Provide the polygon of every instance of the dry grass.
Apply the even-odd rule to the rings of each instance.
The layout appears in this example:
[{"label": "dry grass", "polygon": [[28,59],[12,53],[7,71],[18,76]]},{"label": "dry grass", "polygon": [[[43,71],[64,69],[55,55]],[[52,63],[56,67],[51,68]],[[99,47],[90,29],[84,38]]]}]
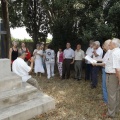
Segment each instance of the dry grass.
[{"label": "dry grass", "polygon": [[[56,102],[56,109],[47,113],[40,115],[33,119],[34,120],[111,120],[109,119],[103,119],[102,115],[107,109],[107,107],[103,106],[101,106],[102,102],[103,102],[102,97],[101,81],[101,77],[99,77],[99,83],[97,88],[95,89],[91,89],[90,86],[90,81],[85,81],[84,79],[80,81],[77,81],[73,79],[65,80],[64,81],[59,79],[58,75],[55,76],[55,77],[48,82],[45,75],[40,78],[35,78],[38,80],[39,84],[41,87],[43,92],[54,98]],[[114,120],[120,120],[120,115],[117,115],[117,118]],[[102,74],[98,75],[101,76],[101,75]]]}]

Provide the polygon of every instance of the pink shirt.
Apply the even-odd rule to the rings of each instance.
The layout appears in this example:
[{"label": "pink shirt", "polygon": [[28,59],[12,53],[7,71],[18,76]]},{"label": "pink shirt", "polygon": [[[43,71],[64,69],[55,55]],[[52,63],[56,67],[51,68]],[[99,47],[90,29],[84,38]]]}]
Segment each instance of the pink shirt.
[{"label": "pink shirt", "polygon": [[60,53],[59,51],[57,55],[58,59],[58,62],[63,62],[63,52]]}]

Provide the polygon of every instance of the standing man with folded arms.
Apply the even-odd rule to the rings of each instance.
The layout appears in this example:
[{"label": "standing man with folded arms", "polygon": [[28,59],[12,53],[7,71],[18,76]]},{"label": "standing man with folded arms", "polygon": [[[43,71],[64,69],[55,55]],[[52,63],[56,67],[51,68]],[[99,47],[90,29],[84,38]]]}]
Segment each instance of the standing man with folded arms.
[{"label": "standing man with folded arms", "polygon": [[108,96],[108,111],[106,115],[111,118],[115,117],[115,115],[118,111],[119,113],[120,108],[120,104],[119,106],[120,100],[120,50],[119,46],[120,44],[120,40],[116,38],[114,38],[110,43],[110,49],[112,50],[109,58],[105,66],[105,71],[107,76],[106,79],[107,77],[106,81]]},{"label": "standing man with folded arms", "polygon": [[62,79],[66,79],[64,78],[69,79],[70,77],[70,67],[72,63],[73,65],[74,61],[74,51],[75,50],[71,49],[71,44],[69,42],[66,44],[66,48],[63,53],[64,58],[63,65],[62,75]]}]

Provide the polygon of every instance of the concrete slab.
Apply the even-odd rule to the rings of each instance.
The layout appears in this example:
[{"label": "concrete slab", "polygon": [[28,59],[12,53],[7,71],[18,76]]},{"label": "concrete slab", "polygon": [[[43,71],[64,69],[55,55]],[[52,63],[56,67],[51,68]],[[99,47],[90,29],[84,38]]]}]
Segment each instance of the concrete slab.
[{"label": "concrete slab", "polygon": [[13,106],[6,109],[4,109],[0,110],[0,120],[27,120],[32,118],[37,115],[47,112],[50,110],[54,109],[55,107],[55,102],[53,98],[49,97],[49,96],[42,93],[40,93],[37,98],[31,100],[20,104],[18,105]]},{"label": "concrete slab", "polygon": [[8,59],[0,59],[0,70],[1,68],[0,73],[0,78],[4,78],[5,76],[10,74],[11,72],[10,60]]},{"label": "concrete slab", "polygon": [[13,89],[21,87],[22,83],[21,77],[20,77],[15,74],[11,72],[11,73],[8,74],[10,75],[7,75],[1,78],[1,75],[0,78],[0,91],[4,91]]},{"label": "concrete slab", "polygon": [[27,101],[37,97],[39,92],[38,92],[37,88],[34,87],[27,83],[23,83],[23,86],[21,88],[17,89],[15,89],[3,92],[0,92],[0,109],[12,106],[13,105],[14,105]]}]

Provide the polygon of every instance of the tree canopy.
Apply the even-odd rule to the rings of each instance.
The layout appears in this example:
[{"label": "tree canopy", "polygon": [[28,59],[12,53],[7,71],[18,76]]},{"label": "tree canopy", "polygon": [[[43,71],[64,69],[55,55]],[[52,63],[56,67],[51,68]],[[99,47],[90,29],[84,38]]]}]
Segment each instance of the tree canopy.
[{"label": "tree canopy", "polygon": [[11,27],[16,27],[25,26],[27,31],[29,34],[33,39],[35,44],[40,40],[45,41],[46,37],[49,31],[53,35],[53,39],[51,44],[57,48],[59,46],[65,47],[65,44],[68,40],[74,46],[78,43],[85,43],[92,39],[101,41],[101,43],[105,41],[107,39],[114,37],[120,37],[119,28],[120,30],[120,23],[119,19],[120,13],[119,15],[120,9],[120,0],[67,0],[29,0],[29,2],[24,0],[18,0],[11,2],[8,0],[9,4],[9,11]]}]

